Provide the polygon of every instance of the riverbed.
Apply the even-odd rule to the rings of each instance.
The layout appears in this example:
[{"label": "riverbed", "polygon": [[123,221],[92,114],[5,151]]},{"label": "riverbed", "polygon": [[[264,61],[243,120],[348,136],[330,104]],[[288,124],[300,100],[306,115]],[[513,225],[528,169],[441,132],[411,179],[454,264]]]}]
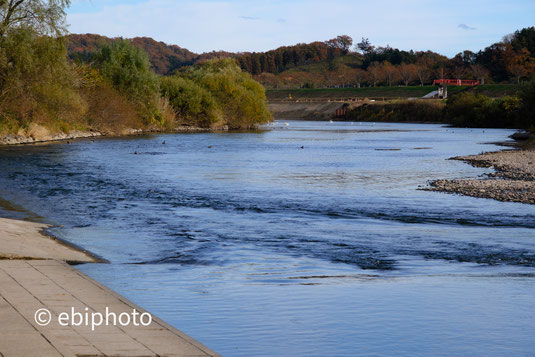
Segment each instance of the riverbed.
[{"label": "riverbed", "polygon": [[434,179],[476,178],[491,173],[492,169],[475,167],[447,158],[498,150],[494,142],[505,140],[512,130],[451,128],[430,124],[415,124],[279,121],[259,131],[238,133],[191,133],[74,141],[65,143],[0,148],[0,196],[10,203],[11,214],[58,225],[51,233],[109,260],[111,264],[84,264],[76,267],[225,356],[486,355],[530,355],[535,349],[535,207],[528,205],[418,190]]}]

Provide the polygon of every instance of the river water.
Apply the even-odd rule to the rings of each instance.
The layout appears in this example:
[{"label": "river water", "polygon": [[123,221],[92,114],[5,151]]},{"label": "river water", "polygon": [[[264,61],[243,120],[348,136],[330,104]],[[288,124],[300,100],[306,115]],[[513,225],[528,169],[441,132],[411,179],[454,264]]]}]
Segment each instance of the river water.
[{"label": "river water", "polygon": [[387,124],[289,121],[274,123],[262,131],[242,133],[208,133],[160,135],[5,148],[0,149],[0,196],[19,211],[4,211],[2,215],[25,216],[62,226],[51,230],[55,235],[83,247],[109,260],[110,264],[85,264],[76,267],[225,356],[337,356],[382,355],[408,356],[469,355],[494,356],[531,355],[535,352],[535,207],[417,190],[431,179],[474,177],[492,172],[447,158],[499,149],[490,142],[506,140],[509,130],[447,128],[428,124]]}]

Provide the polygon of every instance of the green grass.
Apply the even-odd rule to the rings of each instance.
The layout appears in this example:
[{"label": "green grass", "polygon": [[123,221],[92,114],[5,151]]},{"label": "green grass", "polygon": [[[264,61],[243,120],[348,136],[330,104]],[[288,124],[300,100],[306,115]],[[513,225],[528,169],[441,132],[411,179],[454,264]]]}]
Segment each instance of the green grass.
[{"label": "green grass", "polygon": [[[300,66],[299,66],[288,69],[289,70],[285,71],[289,73],[296,72],[323,73],[329,70],[329,63],[326,61],[319,62]],[[335,66],[340,65],[345,65],[351,68],[356,68],[362,66],[362,60],[354,56],[349,55],[349,56],[338,57],[333,60]]]},{"label": "green grass", "polygon": [[[309,98],[328,99],[358,97],[363,98],[414,98],[421,97],[436,89],[436,86],[413,86],[403,87],[394,86],[390,87],[377,87],[355,88],[335,88],[313,89],[272,90],[267,90],[266,93],[268,100],[275,100],[286,99],[290,94],[294,99],[303,98]],[[521,85],[499,84],[492,84],[490,85],[482,85],[471,89],[479,93],[492,97],[501,97],[507,95],[514,95],[520,89]],[[450,95],[459,91],[469,88],[465,86],[451,86],[447,88]]]},{"label": "green grass", "polygon": [[320,98],[327,99],[331,98],[360,97],[367,97],[372,98],[381,97],[396,98],[400,97],[404,98],[415,97],[420,97],[436,89],[434,86],[412,86],[410,87],[378,87],[356,88],[335,88],[313,89],[274,90],[267,90],[266,93],[268,99],[272,100],[288,98],[290,94],[294,98]]}]

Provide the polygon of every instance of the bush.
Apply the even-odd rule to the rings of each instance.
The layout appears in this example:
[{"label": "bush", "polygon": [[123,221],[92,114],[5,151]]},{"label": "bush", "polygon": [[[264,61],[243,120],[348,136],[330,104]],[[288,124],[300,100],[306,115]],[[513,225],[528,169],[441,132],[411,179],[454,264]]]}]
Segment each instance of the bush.
[{"label": "bush", "polygon": [[264,87],[252,79],[248,73],[242,71],[233,59],[216,59],[186,69],[176,74],[177,77],[187,80],[190,87],[192,82],[207,92],[214,101],[215,112],[210,118],[212,125],[216,119],[218,125],[228,125],[230,129],[238,129],[251,128],[258,124],[269,122],[272,118],[267,106]]},{"label": "bush", "polygon": [[425,100],[406,100],[402,101],[382,103],[366,104],[361,105],[349,111],[345,118],[349,120],[362,121],[372,121],[377,122],[381,121],[390,122],[440,122],[442,119],[442,110],[444,105],[441,101]]},{"label": "bush", "polygon": [[192,80],[175,76],[171,77],[163,77],[161,80],[161,95],[168,99],[170,104],[176,112],[179,124],[190,124],[201,127],[209,127],[216,122],[220,117],[213,98],[209,92],[197,84]]},{"label": "bush", "polygon": [[452,96],[448,99],[444,114],[447,121],[454,126],[467,127],[511,128],[520,128],[522,126],[519,120],[519,110],[521,102],[518,97],[505,97],[494,100],[484,95],[467,92],[462,92]]},{"label": "bush", "polygon": [[0,117],[4,123],[10,123],[9,127],[14,128],[14,120],[18,123],[17,127],[26,128],[33,122],[41,124],[49,127],[63,130],[83,126],[81,119],[88,108],[78,91],[80,83],[76,73],[68,62],[64,40],[60,38],[53,38],[39,35],[25,28],[13,29],[3,40],[0,49]]},{"label": "bush", "polygon": [[157,76],[151,69],[147,54],[142,50],[134,46],[127,40],[120,39],[108,44],[103,45],[94,57],[95,63],[103,77],[116,89],[120,92],[125,94],[138,108],[138,112],[144,120],[146,124],[161,124],[161,114],[158,110],[157,106],[157,102],[159,95],[159,82]]},{"label": "bush", "polygon": [[88,111],[86,115],[86,121],[90,127],[95,128],[103,132],[112,134],[119,133],[126,128],[141,128],[142,124],[137,113],[136,106],[123,95],[104,80],[98,80],[98,73],[92,73],[97,78],[80,91],[88,104]]},{"label": "bush", "polygon": [[520,115],[520,119],[523,128],[528,129],[535,132],[535,80],[532,80],[529,84],[525,85],[525,86],[520,92],[519,96],[521,101]]}]

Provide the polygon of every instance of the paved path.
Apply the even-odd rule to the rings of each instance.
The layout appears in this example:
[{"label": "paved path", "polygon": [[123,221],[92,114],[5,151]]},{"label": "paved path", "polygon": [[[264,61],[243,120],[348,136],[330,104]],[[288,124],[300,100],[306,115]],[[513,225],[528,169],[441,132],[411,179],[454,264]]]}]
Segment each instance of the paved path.
[{"label": "paved path", "polygon": [[[138,327],[131,323],[125,326],[120,324],[114,325],[110,316],[110,326],[100,325],[91,330],[91,324],[76,326],[76,322],[63,327],[57,320],[62,313],[72,314],[72,309],[83,314],[87,312],[90,323],[91,314],[100,313],[105,317],[106,309],[117,316],[123,313],[132,315],[134,308],[140,315],[146,311],[75,269],[63,261],[52,259],[40,259],[36,256],[31,259],[0,259],[0,357],[53,356],[91,357],[100,356],[218,356],[217,354],[188,336],[154,316],[150,324],[143,326],[138,317]],[[56,241],[44,236],[33,236],[30,230],[40,228],[29,222],[20,222],[29,230],[21,235],[7,235],[6,232],[13,232],[13,226],[7,225],[3,219],[0,224],[0,253],[4,250],[4,243],[14,239],[38,239]],[[50,312],[51,322],[44,327],[36,323],[35,312],[41,309],[46,309]],[[71,257],[70,253],[56,247],[52,249],[53,254],[59,254],[57,249]],[[43,248],[42,253],[46,256],[52,253]],[[28,256],[23,248],[21,256]],[[42,243],[41,248],[49,243]],[[146,317],[143,322],[149,323]]]},{"label": "paved path", "polygon": [[97,260],[88,253],[73,248],[66,245],[53,238],[41,234],[42,230],[50,226],[44,224],[10,219],[0,218],[0,259],[54,259],[72,262],[94,262]]}]

